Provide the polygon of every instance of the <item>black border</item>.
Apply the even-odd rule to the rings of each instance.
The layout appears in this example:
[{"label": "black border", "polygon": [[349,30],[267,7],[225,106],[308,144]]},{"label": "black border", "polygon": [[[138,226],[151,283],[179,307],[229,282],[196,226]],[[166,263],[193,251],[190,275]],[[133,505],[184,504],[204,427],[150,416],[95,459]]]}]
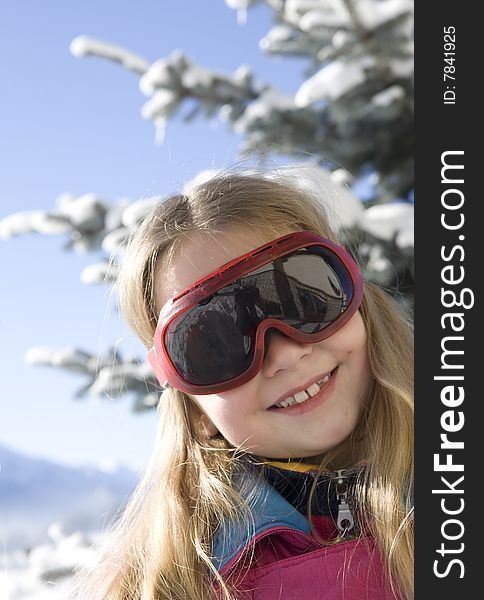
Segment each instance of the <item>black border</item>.
[{"label": "black border", "polygon": [[[476,103],[482,104],[479,90],[482,86],[482,25],[471,3],[444,1],[436,3],[421,3],[416,9],[415,27],[416,113],[416,155],[415,328],[416,405],[415,563],[416,600],[432,597],[441,600],[482,596],[484,567],[480,565],[483,542],[484,496],[481,491],[484,431],[482,425],[483,385],[478,386],[478,372],[484,372],[484,351],[481,306],[484,250],[479,242],[484,236],[481,217],[484,193],[479,189],[480,177],[484,170],[481,115]],[[434,375],[441,375],[441,340],[447,333],[441,328],[441,315],[448,310],[441,305],[441,268],[447,264],[441,259],[441,245],[450,247],[460,242],[464,246],[465,256],[462,262],[455,260],[453,264],[464,266],[465,279],[461,287],[470,288],[474,294],[474,308],[464,309],[465,329],[459,334],[464,336],[461,346],[465,354],[459,358],[463,364],[465,399],[458,409],[464,413],[465,423],[462,431],[449,434],[449,438],[464,441],[464,449],[454,450],[454,462],[464,464],[463,494],[439,495],[431,492],[442,488],[440,477],[447,474],[434,472],[434,454],[440,451],[441,417],[446,409],[439,396],[444,382],[435,380]],[[441,183],[441,153],[461,149],[465,153],[454,161],[464,164],[462,185],[455,185],[466,195],[463,207],[465,222],[461,232],[446,232],[441,223],[441,193],[450,186]],[[455,27],[455,104],[444,104],[443,95],[451,81],[444,82],[444,27]],[[460,541],[450,542],[442,538],[441,526],[448,517],[441,509],[441,499],[449,497],[449,506],[459,506],[458,498],[463,498],[466,507],[458,517],[462,522],[465,531]],[[464,570],[455,562],[446,577],[438,578],[434,573],[434,560],[440,560],[438,569],[444,572],[453,558],[462,560]],[[461,541],[464,545],[461,553],[441,555],[436,552],[443,542],[455,550]],[[448,473],[448,480],[455,481],[457,473]],[[456,533],[458,528],[455,524],[448,532]],[[465,240],[458,240],[458,235],[465,235]]]}]

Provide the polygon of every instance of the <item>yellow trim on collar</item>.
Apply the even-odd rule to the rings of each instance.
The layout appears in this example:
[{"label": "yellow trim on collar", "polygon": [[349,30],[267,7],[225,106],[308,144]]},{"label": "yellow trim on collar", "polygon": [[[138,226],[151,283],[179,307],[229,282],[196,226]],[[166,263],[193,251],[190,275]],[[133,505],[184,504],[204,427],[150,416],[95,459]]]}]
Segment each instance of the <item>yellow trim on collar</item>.
[{"label": "yellow trim on collar", "polygon": [[[311,464],[300,462],[288,462],[270,461],[266,464],[281,469],[290,471],[301,472],[318,471],[319,465],[315,464]],[[328,469],[324,469],[324,473]]]}]

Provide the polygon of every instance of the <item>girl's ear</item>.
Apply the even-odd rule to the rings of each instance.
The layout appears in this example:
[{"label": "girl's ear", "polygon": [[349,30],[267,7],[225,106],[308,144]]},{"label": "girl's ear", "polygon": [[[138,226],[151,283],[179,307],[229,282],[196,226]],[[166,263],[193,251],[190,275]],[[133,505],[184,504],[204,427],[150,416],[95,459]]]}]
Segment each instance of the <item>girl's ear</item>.
[{"label": "girl's ear", "polygon": [[200,421],[201,427],[207,437],[211,438],[215,436],[219,433],[216,427],[206,414],[202,413],[200,416]]}]

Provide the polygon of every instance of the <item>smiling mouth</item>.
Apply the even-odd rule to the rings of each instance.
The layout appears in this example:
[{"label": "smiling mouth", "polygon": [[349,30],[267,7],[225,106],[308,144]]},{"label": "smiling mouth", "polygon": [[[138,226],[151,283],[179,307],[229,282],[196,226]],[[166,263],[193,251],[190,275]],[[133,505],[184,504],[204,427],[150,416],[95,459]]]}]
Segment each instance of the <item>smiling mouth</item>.
[{"label": "smiling mouth", "polygon": [[321,389],[330,381],[333,374],[336,370],[335,368],[320,380],[318,380],[305,389],[297,392],[293,395],[291,395],[282,401],[269,407],[269,410],[284,408],[297,404],[301,404],[320,393]]}]

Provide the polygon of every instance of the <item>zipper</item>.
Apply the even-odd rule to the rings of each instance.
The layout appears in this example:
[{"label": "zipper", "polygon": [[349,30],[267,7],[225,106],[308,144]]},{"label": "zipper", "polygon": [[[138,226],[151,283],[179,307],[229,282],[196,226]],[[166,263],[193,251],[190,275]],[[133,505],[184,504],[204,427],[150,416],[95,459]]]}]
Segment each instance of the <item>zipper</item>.
[{"label": "zipper", "polygon": [[[337,528],[346,542],[358,535],[358,533],[353,515],[349,503],[349,488],[348,479],[350,475],[354,474],[355,468],[344,469],[331,473],[323,474],[323,477],[336,482],[335,488],[336,498],[338,502],[338,512],[336,524]],[[277,526],[266,530],[257,535],[250,541],[250,545],[257,542],[274,533],[285,532],[289,531],[292,535],[296,535],[308,542],[314,551],[325,546],[317,541],[313,536],[297,529],[286,526]],[[221,572],[225,576],[229,574],[241,555],[238,553],[222,567]]]},{"label": "zipper", "polygon": [[337,527],[341,534],[346,538],[349,536],[355,525],[354,520],[348,501],[348,490],[347,475],[344,470],[337,470],[334,478],[336,481],[336,486],[335,490],[338,503]]},{"label": "zipper", "polygon": [[348,480],[350,476],[355,474],[359,469],[357,468],[351,468],[349,469],[343,469],[333,472],[325,474],[323,473],[321,477],[336,482],[335,487],[336,498],[338,503],[338,511],[336,523],[337,529],[347,538],[354,528],[353,534],[357,534],[357,529],[355,525],[355,521],[351,510],[350,503],[349,484]]}]

